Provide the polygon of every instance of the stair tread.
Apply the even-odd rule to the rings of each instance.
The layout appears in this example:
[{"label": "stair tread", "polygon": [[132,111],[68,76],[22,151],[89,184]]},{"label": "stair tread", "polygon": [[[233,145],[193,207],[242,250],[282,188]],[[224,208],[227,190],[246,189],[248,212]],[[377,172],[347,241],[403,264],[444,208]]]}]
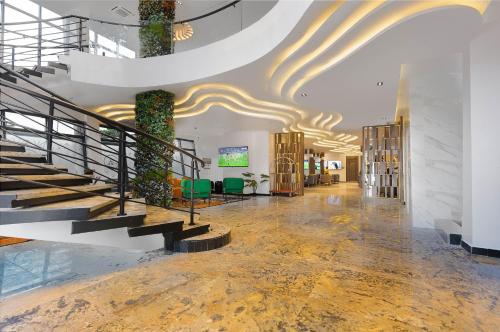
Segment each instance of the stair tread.
[{"label": "stair tread", "polygon": [[93,196],[75,199],[66,201],[56,202],[41,205],[34,207],[29,208],[29,210],[47,209],[51,209],[76,208],[88,208],[92,211],[111,204],[116,203],[119,196],[117,193],[105,193],[106,196],[112,196],[116,198],[111,198],[99,196]]},{"label": "stair tread", "polygon": [[18,144],[11,142],[4,141],[0,141],[0,146],[8,146],[23,147],[23,145]]},{"label": "stair tread", "polygon": [[100,220],[105,220],[110,218],[121,217],[145,216],[147,214],[146,205],[138,203],[131,201],[125,201],[125,210],[126,216],[118,216],[119,206],[115,206],[115,207],[104,212],[89,220],[90,221],[94,221],[98,222]]},{"label": "stair tread", "polygon": [[[147,206],[147,215],[144,221],[144,225],[151,225],[160,224],[174,220],[174,221],[181,220],[183,221],[185,225],[189,224],[190,215],[187,213],[175,210],[170,210],[154,206]],[[199,215],[195,215],[195,223],[199,223]]]},{"label": "stair tread", "polygon": [[35,66],[34,70],[44,73],[53,74],[55,74],[55,69],[47,66],[37,66],[39,65]]},{"label": "stair tread", "polygon": [[68,70],[68,66],[66,64],[58,62],[49,61],[48,64],[49,67],[52,67],[64,70]]},{"label": "stair tread", "polygon": [[26,152],[6,151],[0,151],[0,157],[11,157],[15,158],[16,157],[26,157],[39,158],[43,158],[46,156],[44,155],[34,153]]},{"label": "stair tread", "polygon": [[9,175],[9,178],[5,177],[5,176],[0,174],[0,183],[22,181],[24,180],[42,182],[47,181],[70,180],[74,179],[77,180],[92,180],[92,177],[84,176],[79,176],[68,174],[61,173],[61,174],[34,175]]},{"label": "stair tread", "polygon": [[[34,198],[70,194],[75,192],[70,190],[57,188],[38,188],[34,189],[24,189],[16,190],[0,191],[0,195],[16,195],[17,200]],[[74,189],[86,192],[93,192],[91,191],[110,189],[115,186],[111,184],[88,184],[90,185],[72,186],[66,187],[69,189]]]},{"label": "stair tread", "polygon": [[0,169],[13,169],[11,168],[20,169],[39,169],[43,170],[43,168],[37,167],[35,166],[42,166],[45,168],[50,168],[56,170],[62,170],[67,169],[65,166],[61,165],[56,165],[44,163],[30,163],[31,165],[16,163],[0,163]]}]

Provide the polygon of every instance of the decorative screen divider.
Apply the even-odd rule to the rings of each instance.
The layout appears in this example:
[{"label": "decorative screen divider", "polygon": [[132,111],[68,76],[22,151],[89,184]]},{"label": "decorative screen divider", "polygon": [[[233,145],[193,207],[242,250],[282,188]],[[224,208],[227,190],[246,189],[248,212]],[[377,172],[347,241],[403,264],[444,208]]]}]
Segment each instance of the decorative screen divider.
[{"label": "decorative screen divider", "polygon": [[304,132],[291,132],[289,133],[276,133],[274,136],[274,168],[271,174],[271,194],[287,194],[291,196],[304,194]]},{"label": "decorative screen divider", "polygon": [[363,153],[362,166],[362,183],[366,193],[369,195],[388,198],[400,198],[401,164],[402,155],[401,146],[401,126],[397,123],[384,125],[363,127],[363,134],[362,149]]}]

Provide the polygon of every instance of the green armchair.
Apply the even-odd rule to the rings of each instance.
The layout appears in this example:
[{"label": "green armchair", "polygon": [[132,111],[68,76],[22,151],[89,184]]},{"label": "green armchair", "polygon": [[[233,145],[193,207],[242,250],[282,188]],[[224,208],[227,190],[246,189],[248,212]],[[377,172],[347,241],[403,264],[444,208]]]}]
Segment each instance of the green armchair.
[{"label": "green armchair", "polygon": [[223,181],[223,191],[224,197],[229,194],[230,195],[243,195],[244,185],[244,180],[241,178],[224,178]]},{"label": "green armchair", "polygon": [[[198,199],[206,199],[211,200],[211,183],[209,179],[194,179],[194,189],[193,198]],[[191,180],[187,179],[183,179],[181,183],[182,193],[182,197],[189,200],[191,196]]]}]

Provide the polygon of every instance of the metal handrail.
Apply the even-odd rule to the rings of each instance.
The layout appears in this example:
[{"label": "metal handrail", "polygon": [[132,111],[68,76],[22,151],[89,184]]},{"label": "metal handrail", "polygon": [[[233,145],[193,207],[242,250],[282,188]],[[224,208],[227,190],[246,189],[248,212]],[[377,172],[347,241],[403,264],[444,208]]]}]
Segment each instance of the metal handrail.
[{"label": "metal handrail", "polygon": [[[0,68],[15,76],[20,78],[45,92],[49,93],[52,97],[41,94],[18,86],[14,84],[9,83],[4,80],[0,81],[0,85],[22,92],[29,94],[37,98],[52,102],[61,106],[72,110],[84,115],[92,117],[113,127],[118,127],[123,130],[135,133],[157,142],[173,150],[178,151],[200,163],[202,167],[205,165],[202,159],[174,145],[155,136],[141,130],[113,120],[95,113],[82,108],[74,104],[65,98],[45,88],[26,77],[8,68],[2,64],[0,64]],[[129,137],[136,138],[126,133]]]},{"label": "metal handrail", "polygon": [[[121,26],[132,27],[143,27],[147,25],[149,21],[143,21],[142,24],[129,24],[109,21],[82,16],[76,15],[67,15],[62,17],[48,19],[18,22],[0,23],[0,27],[2,25],[8,26],[9,25],[31,24],[38,23],[42,23],[60,20],[74,18],[83,20],[96,22],[106,24]],[[235,5],[242,0],[236,0],[219,8],[202,15],[187,19],[179,21],[175,21],[174,24],[182,24],[202,19],[203,18],[208,17]]]}]

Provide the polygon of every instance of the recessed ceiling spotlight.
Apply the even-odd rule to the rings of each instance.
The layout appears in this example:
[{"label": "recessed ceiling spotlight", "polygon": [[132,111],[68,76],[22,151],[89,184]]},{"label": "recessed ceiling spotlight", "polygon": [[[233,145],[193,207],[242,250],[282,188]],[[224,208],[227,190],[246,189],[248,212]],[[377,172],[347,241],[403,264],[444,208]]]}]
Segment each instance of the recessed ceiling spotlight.
[{"label": "recessed ceiling spotlight", "polygon": [[307,97],[307,93],[306,92],[302,92],[301,95],[303,97]]},{"label": "recessed ceiling spotlight", "polygon": [[384,82],[383,81],[379,81],[378,83],[377,81],[377,86],[383,86]]},{"label": "recessed ceiling spotlight", "polygon": [[176,3],[177,5],[181,6],[182,4],[182,2],[177,0]]}]

